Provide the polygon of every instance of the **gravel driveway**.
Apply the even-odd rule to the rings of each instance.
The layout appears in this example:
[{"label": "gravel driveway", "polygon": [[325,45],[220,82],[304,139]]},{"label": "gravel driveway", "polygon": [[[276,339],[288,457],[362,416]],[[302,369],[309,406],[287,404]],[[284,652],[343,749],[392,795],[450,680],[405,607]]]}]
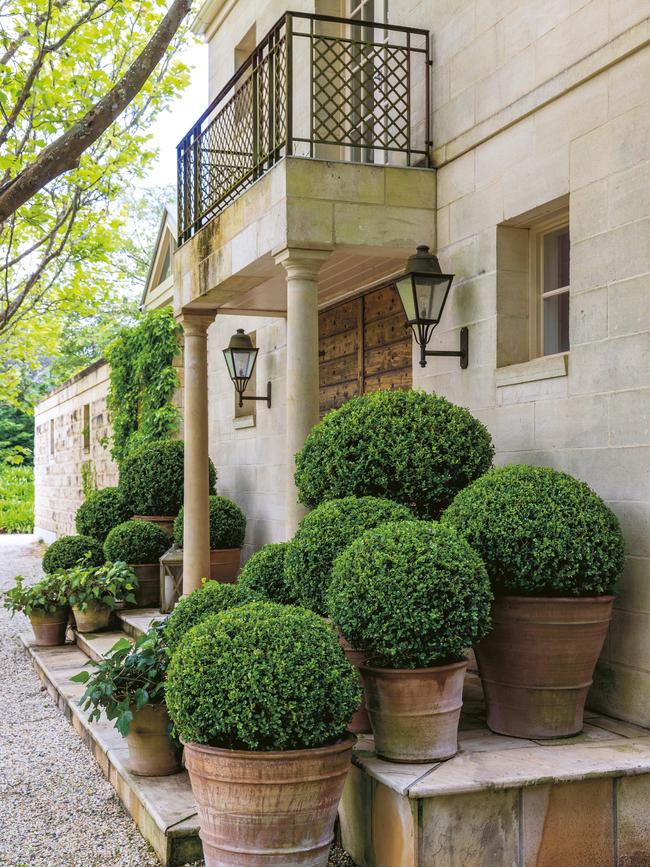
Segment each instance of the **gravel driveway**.
[{"label": "gravel driveway", "polygon": [[[16,867],[156,867],[159,863],[80,739],[44,690],[30,663],[16,643],[15,637],[27,624],[20,614],[12,619],[7,611],[0,607],[0,864]],[[16,574],[37,578],[40,574],[41,549],[35,536],[0,536],[0,589],[7,589]],[[343,852],[332,852],[330,867],[354,867],[353,863]]]}]

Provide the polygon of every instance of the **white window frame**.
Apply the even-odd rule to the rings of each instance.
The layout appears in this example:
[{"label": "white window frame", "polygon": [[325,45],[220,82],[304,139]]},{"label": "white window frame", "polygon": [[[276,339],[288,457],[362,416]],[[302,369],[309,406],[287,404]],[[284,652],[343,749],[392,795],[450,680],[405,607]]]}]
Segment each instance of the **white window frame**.
[{"label": "white window frame", "polygon": [[[544,354],[544,321],[543,308],[545,299],[558,295],[568,293],[570,303],[570,284],[565,286],[544,292],[544,237],[562,228],[569,228],[569,212],[567,208],[532,225],[529,231],[529,280],[530,284],[529,327],[530,359],[551,357]],[[570,344],[568,349],[554,354],[563,355],[570,351]]]}]

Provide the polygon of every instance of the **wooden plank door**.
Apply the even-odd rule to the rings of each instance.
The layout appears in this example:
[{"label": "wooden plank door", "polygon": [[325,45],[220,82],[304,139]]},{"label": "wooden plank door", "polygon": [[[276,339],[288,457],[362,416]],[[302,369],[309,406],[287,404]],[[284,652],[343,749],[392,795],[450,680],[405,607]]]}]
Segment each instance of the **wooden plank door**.
[{"label": "wooden plank door", "polygon": [[354,396],[379,389],[392,388],[409,388],[412,383],[412,351],[411,332],[407,324],[395,289],[390,285],[319,312],[320,393],[320,408],[321,416],[331,409],[338,407]]}]

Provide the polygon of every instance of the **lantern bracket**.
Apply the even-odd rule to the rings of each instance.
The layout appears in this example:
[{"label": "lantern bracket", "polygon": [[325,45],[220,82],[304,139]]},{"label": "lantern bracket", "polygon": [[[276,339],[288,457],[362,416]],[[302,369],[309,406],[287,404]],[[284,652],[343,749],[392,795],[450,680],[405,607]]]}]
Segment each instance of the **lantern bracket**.
[{"label": "lantern bracket", "polygon": [[468,348],[469,340],[468,328],[465,326],[460,329],[460,347],[458,351],[433,350],[426,350],[429,335],[418,335],[417,331],[413,328],[417,343],[420,345],[420,367],[426,367],[426,357],[458,357],[460,360],[460,365],[461,369],[467,369],[468,365]]},{"label": "lantern bracket", "polygon": [[271,409],[272,382],[268,380],[267,384],[266,394],[259,396],[245,396],[242,391],[238,390],[239,398],[239,407],[243,407],[243,401],[266,401],[267,407]]}]

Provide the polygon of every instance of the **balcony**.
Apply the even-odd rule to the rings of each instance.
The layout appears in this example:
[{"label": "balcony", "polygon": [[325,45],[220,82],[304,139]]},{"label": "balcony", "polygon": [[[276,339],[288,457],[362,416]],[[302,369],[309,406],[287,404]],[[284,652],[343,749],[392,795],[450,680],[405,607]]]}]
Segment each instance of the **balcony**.
[{"label": "balcony", "polygon": [[430,142],[429,85],[429,31],[304,13],[286,13],[264,38],[178,145],[178,244],[182,245],[285,156],[404,167],[428,167]]}]

